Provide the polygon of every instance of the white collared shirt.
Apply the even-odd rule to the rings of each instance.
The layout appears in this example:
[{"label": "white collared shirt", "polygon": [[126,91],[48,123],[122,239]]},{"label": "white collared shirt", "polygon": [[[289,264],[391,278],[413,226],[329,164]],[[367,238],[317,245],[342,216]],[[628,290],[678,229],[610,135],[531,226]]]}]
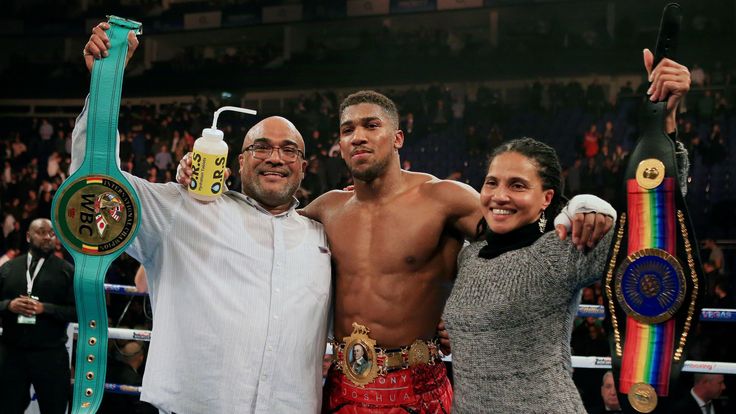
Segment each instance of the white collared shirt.
[{"label": "white collared shirt", "polygon": [[[229,191],[215,201],[205,204],[191,198],[184,187],[175,183],[157,184],[126,174],[138,194],[141,206],[139,234],[126,252],[141,262],[146,268],[154,312],[153,331],[143,383],[142,399],[165,411],[181,414],[222,413],[318,413],[320,408],[322,389],[321,367],[326,343],[331,287],[330,254],[322,225],[295,212],[296,203],[285,213],[275,216],[241,193]],[[74,132],[73,166],[79,165],[86,132],[86,109],[78,119]]]}]

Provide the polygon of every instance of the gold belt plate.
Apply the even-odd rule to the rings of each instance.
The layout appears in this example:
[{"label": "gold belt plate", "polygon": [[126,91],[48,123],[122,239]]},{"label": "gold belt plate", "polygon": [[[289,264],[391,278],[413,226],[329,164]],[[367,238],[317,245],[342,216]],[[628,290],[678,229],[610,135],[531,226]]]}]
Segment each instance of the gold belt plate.
[{"label": "gold belt plate", "polygon": [[372,382],[379,374],[379,369],[375,347],[376,341],[370,338],[367,334],[371,331],[366,327],[353,322],[353,331],[350,336],[343,338],[344,347],[340,353],[338,363],[342,371],[350,381],[357,386],[362,387]]},{"label": "gold belt plate", "polygon": [[635,175],[637,183],[640,187],[648,190],[658,187],[663,181],[665,177],[665,167],[662,161],[652,158],[641,161],[637,167]]},{"label": "gold belt plate", "polygon": [[644,414],[652,412],[656,408],[658,400],[657,394],[652,386],[642,382],[633,384],[629,390],[628,397],[629,402],[634,409],[639,412]]}]

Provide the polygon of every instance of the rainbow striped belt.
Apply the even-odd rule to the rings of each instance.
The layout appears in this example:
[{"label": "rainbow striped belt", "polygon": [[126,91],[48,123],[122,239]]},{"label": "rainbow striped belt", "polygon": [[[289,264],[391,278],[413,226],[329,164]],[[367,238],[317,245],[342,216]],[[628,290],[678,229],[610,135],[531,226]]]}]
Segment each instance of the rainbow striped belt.
[{"label": "rainbow striped belt", "polygon": [[627,260],[621,266],[617,281],[619,301],[627,314],[623,356],[620,377],[620,391],[628,394],[633,384],[644,383],[653,386],[660,397],[668,394],[671,363],[673,353],[675,333],[675,320],[672,316],[684,299],[686,285],[680,266],[674,256],[676,247],[676,224],[674,200],[675,182],[674,178],[665,178],[660,185],[652,189],[641,188],[636,179],[627,180],[628,218]]}]

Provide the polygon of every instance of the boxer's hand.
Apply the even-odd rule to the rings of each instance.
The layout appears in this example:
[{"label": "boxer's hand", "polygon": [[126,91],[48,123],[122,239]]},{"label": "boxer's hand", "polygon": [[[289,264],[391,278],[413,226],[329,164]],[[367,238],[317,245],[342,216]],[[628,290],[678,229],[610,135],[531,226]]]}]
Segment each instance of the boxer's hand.
[{"label": "boxer's hand", "polygon": [[569,231],[571,231],[572,239],[572,243],[580,250],[596,246],[601,239],[612,227],[617,215],[615,209],[607,202],[597,197],[590,195],[580,195],[575,197],[565,206],[560,214],[556,217],[554,222],[557,234],[561,240],[565,240]]},{"label": "boxer's hand", "polygon": [[[591,248],[597,245],[603,236],[612,228],[613,222],[612,217],[602,213],[576,213],[572,220],[572,242],[581,250],[586,247]],[[568,229],[562,224],[556,225],[556,231],[561,241],[567,238]]]},{"label": "boxer's hand", "polygon": [[[105,31],[109,29],[110,25],[106,22],[101,22],[92,29],[92,34],[83,49],[83,54],[86,66],[91,72],[94,60],[103,58],[109,56],[110,41]],[[126,57],[126,65],[134,53],[138,46],[139,42],[134,31],[131,30],[128,34],[128,49]]]},{"label": "boxer's hand", "polygon": [[440,350],[443,355],[451,355],[451,346],[450,341],[449,334],[445,326],[444,320],[441,320],[437,327],[437,334],[439,338],[440,346]]}]

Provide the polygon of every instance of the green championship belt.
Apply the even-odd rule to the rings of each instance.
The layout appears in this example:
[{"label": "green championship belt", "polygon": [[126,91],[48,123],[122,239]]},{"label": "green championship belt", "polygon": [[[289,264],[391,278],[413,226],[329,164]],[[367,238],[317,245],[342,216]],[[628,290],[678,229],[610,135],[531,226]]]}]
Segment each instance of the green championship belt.
[{"label": "green championship belt", "polygon": [[55,230],[64,246],[74,258],[75,266],[74,287],[79,328],[76,357],[73,408],[73,413],[95,413],[100,405],[104,392],[108,343],[108,329],[104,283],[106,272],[109,266],[132,241],[138,229],[140,205],[134,190],[119,170],[117,159],[117,128],[123,77],[128,47],[127,38],[130,29],[140,34],[141,23],[108,15],[110,28],[106,33],[110,41],[109,56],[94,63],[91,76],[86,146],[84,160],[78,170],[61,185],[53,200],[51,215]]},{"label": "green championship belt", "polygon": [[[680,188],[674,141],[664,132],[667,101],[654,103],[647,100],[643,106],[639,140],[632,152],[624,174],[624,192],[616,207],[621,212],[615,231],[604,281],[604,294],[614,376],[624,412],[669,412],[665,401],[675,387],[684,362],[689,338],[699,311],[701,271],[697,246],[684,199]],[[682,15],[677,4],[669,4],[664,11],[654,58],[654,67],[665,57],[674,57]]]}]

